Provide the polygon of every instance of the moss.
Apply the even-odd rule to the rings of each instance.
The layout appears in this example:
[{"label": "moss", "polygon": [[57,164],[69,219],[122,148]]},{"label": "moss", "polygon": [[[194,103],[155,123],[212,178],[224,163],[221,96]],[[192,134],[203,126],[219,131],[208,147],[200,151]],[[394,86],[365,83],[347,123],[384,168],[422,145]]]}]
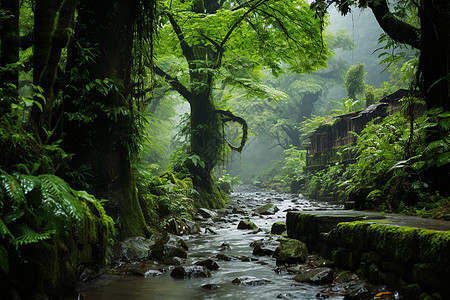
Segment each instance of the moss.
[{"label": "moss", "polygon": [[441,231],[425,230],[425,229],[418,232],[419,256],[421,260],[430,264],[438,268],[442,271],[450,272],[450,231]]},{"label": "moss", "polygon": [[196,207],[202,207],[206,208],[217,209],[225,207],[229,200],[227,195],[219,189],[215,183],[213,183],[212,186],[212,190],[211,192],[207,192],[206,190],[201,189],[197,191],[197,195],[194,196],[194,203]]},{"label": "moss", "polygon": [[415,259],[417,255],[418,242],[417,237],[417,229],[409,227],[402,227],[380,224],[371,224],[366,221],[355,221],[357,222],[342,223],[338,224],[335,234],[336,239],[343,247],[355,247],[361,250],[373,249],[386,256],[395,259],[405,262]]},{"label": "moss", "polygon": [[377,189],[372,191],[367,195],[366,200],[364,206],[366,209],[370,209],[379,207],[381,204],[385,202],[385,199],[382,191]]}]

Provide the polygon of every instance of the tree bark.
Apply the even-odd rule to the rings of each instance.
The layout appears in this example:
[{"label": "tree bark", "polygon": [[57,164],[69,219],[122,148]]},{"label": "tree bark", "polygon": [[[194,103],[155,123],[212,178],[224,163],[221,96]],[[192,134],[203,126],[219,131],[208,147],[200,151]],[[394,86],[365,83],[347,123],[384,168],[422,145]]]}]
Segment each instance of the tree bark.
[{"label": "tree bark", "polygon": [[422,6],[419,11],[421,23],[421,50],[419,64],[419,71],[422,78],[422,90],[425,95],[426,104],[428,108],[441,107],[445,110],[450,110],[450,14],[450,1],[446,0],[428,0],[422,2]]},{"label": "tree bark", "polygon": [[7,113],[10,109],[10,104],[17,100],[19,84],[18,79],[19,72],[18,67],[7,66],[19,62],[19,45],[20,41],[19,32],[19,0],[1,0],[1,9],[7,12],[10,16],[6,19],[2,21],[2,28],[0,33],[1,45],[1,55],[0,64],[2,68],[6,68],[8,69],[0,73],[0,87],[5,88],[9,85],[14,85],[7,88],[7,96],[0,100],[0,114]]},{"label": "tree bark", "polygon": [[[68,150],[76,153],[73,162],[75,168],[84,166],[90,169],[92,177],[86,178],[89,185],[89,191],[99,198],[107,199],[106,210],[114,219],[121,237],[147,235],[148,231],[137,196],[135,185],[131,170],[131,155],[129,148],[134,122],[130,111],[125,114],[115,112],[129,109],[131,102],[131,78],[133,35],[133,23],[136,19],[139,0],[104,0],[98,1],[82,0],[79,5],[77,26],[75,36],[76,43],[70,49],[68,65],[72,73],[72,77],[69,81],[74,88],[69,87],[67,94],[67,110],[70,115],[87,109],[94,113],[92,122],[86,122],[67,119],[65,126],[70,144],[66,145]],[[112,89],[106,93],[102,93],[95,89],[85,90],[86,85],[94,83],[100,79],[100,86],[105,79],[113,81],[119,91]],[[99,56],[86,60],[86,49]]]}]

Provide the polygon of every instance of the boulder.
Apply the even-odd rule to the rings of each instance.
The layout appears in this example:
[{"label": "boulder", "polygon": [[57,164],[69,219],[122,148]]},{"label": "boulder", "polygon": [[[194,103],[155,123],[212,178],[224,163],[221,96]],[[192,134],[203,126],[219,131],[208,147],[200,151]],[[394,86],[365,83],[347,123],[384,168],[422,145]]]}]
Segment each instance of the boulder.
[{"label": "boulder", "polygon": [[138,235],[137,237],[132,237],[127,239],[120,243],[120,247],[118,256],[119,260],[124,260],[128,261],[135,260],[144,260],[148,258],[150,253],[150,248],[156,243],[155,239],[147,239]]},{"label": "boulder", "polygon": [[156,241],[155,245],[151,248],[150,257],[151,259],[155,259],[159,261],[163,261],[168,258],[173,257],[187,258],[187,252],[188,248],[186,244],[182,239],[167,233],[165,233]]},{"label": "boulder", "polygon": [[183,218],[182,221],[186,224],[187,228],[185,228],[184,233],[187,234],[199,234],[201,231],[200,225],[196,222],[192,221],[188,219]]},{"label": "boulder", "polygon": [[277,222],[273,223],[273,224],[271,228],[271,234],[281,235],[285,230],[286,232],[286,222],[284,221],[280,221],[282,222]]},{"label": "boulder", "polygon": [[196,212],[200,215],[205,219],[218,217],[218,214],[216,212],[209,210],[205,208],[201,208]]},{"label": "boulder", "polygon": [[306,282],[314,284],[324,284],[331,283],[333,280],[333,270],[329,268],[314,268],[316,269],[311,269],[306,271],[302,273],[297,274],[294,278],[295,281],[302,282]]},{"label": "boulder", "polygon": [[256,245],[254,249],[253,250],[253,255],[258,256],[271,256],[274,254],[275,250],[277,247],[273,245],[267,245],[264,244],[260,245]]},{"label": "boulder", "polygon": [[211,259],[207,259],[205,260],[199,261],[195,263],[195,265],[200,266],[206,267],[209,270],[215,270],[219,269],[219,265],[213,260]]},{"label": "boulder", "polygon": [[236,278],[231,282],[234,284],[244,285],[257,286],[262,285],[271,284],[272,282],[266,279],[259,279],[255,277],[251,276],[243,276],[241,277]]},{"label": "boulder", "polygon": [[276,213],[279,210],[277,206],[271,203],[269,203],[267,204],[262,206],[255,209],[254,212],[255,212],[261,215],[272,215]]},{"label": "boulder", "polygon": [[237,229],[251,229],[255,230],[259,228],[251,221],[249,220],[241,220],[238,225]]},{"label": "boulder", "polygon": [[211,275],[209,271],[206,267],[200,266],[178,266],[173,269],[171,273],[171,277],[178,278],[191,278],[206,277],[210,277]]},{"label": "boulder", "polygon": [[284,239],[280,239],[280,245],[274,250],[273,257],[277,260],[277,264],[290,263],[301,263],[305,262],[308,256],[308,252],[307,248],[305,244],[298,240],[293,239]]}]

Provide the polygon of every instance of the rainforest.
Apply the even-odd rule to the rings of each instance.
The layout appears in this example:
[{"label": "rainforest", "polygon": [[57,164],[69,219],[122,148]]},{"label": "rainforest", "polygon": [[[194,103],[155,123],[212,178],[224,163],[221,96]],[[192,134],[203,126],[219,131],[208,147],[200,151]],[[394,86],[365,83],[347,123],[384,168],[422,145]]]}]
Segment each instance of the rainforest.
[{"label": "rainforest", "polygon": [[450,9],[449,0],[99,0],[0,0],[0,299],[8,299],[306,299],[448,299],[450,270]]}]

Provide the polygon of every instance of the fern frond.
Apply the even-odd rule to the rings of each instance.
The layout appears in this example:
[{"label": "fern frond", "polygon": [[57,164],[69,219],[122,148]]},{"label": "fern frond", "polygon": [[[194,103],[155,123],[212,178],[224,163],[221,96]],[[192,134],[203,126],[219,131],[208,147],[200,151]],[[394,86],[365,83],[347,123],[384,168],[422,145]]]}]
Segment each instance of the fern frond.
[{"label": "fern frond", "polygon": [[47,174],[37,176],[41,180],[41,185],[44,207],[47,208],[56,216],[62,217],[67,220],[73,220],[79,222],[82,218],[83,214],[82,207],[77,197],[74,196],[73,191],[67,183],[62,179],[54,175]]},{"label": "fern frond", "polygon": [[40,188],[41,184],[39,179],[38,178],[38,177],[32,175],[18,174],[17,175],[18,179],[24,191],[25,195],[26,195],[35,189],[36,189]]},{"label": "fern frond", "polygon": [[14,176],[12,176],[0,169],[0,187],[5,191],[7,196],[14,202],[18,204],[24,203],[26,202],[24,190],[18,181]]},{"label": "fern frond", "polygon": [[0,236],[2,237],[6,237],[4,236],[8,235],[12,238],[14,239],[14,237],[6,225],[0,217]]},{"label": "fern frond", "polygon": [[14,226],[14,232],[17,234],[16,243],[18,246],[25,245],[33,243],[36,243],[42,240],[49,239],[52,233],[53,234],[57,231],[53,230],[49,230],[42,233],[39,233],[34,230],[28,226],[24,224],[18,224]]}]

